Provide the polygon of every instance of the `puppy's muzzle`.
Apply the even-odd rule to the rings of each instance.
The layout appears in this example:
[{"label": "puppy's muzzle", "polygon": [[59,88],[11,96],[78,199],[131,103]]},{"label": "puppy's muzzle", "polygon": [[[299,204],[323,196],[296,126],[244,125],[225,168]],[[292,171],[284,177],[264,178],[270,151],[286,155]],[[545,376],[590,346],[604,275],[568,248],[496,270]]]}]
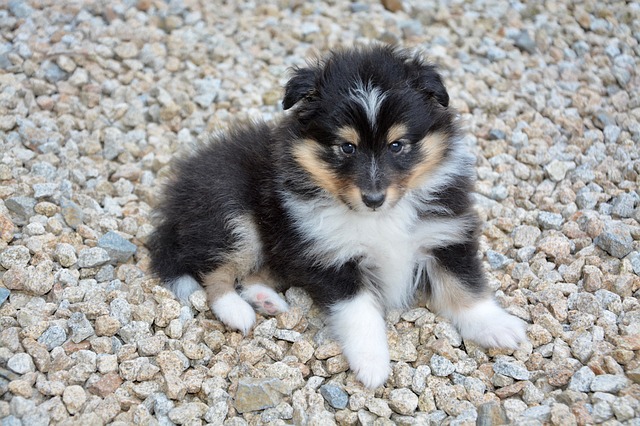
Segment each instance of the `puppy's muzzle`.
[{"label": "puppy's muzzle", "polygon": [[384,192],[380,191],[373,192],[363,192],[361,193],[363,203],[368,207],[375,210],[375,209],[380,207],[384,203],[386,196]]}]

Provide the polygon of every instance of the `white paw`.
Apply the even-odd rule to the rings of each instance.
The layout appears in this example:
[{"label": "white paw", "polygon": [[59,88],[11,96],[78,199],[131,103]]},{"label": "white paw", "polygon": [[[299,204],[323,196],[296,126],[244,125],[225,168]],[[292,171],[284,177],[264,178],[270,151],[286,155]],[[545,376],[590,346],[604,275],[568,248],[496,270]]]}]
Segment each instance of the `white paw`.
[{"label": "white paw", "polygon": [[388,349],[386,339],[383,346],[356,349],[347,351],[346,347],[344,353],[349,363],[350,368],[355,374],[357,379],[367,388],[374,389],[385,384],[390,374],[390,362]]},{"label": "white paw", "polygon": [[245,336],[253,326],[256,320],[254,308],[244,300],[235,292],[230,292],[221,297],[211,304],[211,309],[218,318],[229,328],[241,331]]},{"label": "white paw", "polygon": [[368,388],[377,388],[385,383],[390,373],[390,360],[386,332],[386,326],[380,309],[376,300],[370,293],[364,292],[349,300],[340,302],[331,308],[330,321],[332,331],[338,340],[349,363],[351,369],[359,380]]},{"label": "white paw", "polygon": [[252,284],[244,286],[240,294],[242,298],[253,306],[260,313],[268,315],[275,315],[288,310],[289,308],[287,302],[281,297],[271,288],[262,284]]},{"label": "white paw", "polygon": [[480,302],[470,309],[462,311],[459,315],[452,319],[457,326],[462,337],[473,341],[484,347],[491,348],[501,348],[518,349],[519,343],[527,340],[525,322],[518,318],[507,313],[499,306],[495,300],[491,299]]}]

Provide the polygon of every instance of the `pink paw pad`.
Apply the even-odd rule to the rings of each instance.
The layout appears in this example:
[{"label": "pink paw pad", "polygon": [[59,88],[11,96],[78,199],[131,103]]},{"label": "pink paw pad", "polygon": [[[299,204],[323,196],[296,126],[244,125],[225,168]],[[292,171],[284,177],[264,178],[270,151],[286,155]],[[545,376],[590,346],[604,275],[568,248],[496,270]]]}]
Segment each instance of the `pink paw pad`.
[{"label": "pink paw pad", "polygon": [[248,286],[242,291],[241,296],[255,307],[260,312],[269,315],[275,315],[281,312],[288,310],[288,305],[275,291],[265,286],[258,284]]}]

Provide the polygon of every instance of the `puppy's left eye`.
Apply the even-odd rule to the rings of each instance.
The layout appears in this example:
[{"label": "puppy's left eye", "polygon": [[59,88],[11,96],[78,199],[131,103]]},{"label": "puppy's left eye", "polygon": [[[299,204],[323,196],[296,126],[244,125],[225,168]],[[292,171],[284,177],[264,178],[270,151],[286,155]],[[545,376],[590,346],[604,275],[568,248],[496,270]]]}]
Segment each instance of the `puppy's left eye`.
[{"label": "puppy's left eye", "polygon": [[401,152],[402,151],[404,147],[404,143],[401,141],[395,141],[389,144],[389,149],[391,152],[396,154]]}]

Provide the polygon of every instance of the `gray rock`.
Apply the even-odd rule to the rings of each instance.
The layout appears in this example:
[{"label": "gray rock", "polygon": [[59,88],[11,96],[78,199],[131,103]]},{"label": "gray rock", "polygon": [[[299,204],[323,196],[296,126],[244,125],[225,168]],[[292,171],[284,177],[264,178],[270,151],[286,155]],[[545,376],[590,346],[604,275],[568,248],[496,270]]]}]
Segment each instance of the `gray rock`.
[{"label": "gray rock", "polygon": [[168,414],[169,419],[173,422],[177,424],[186,424],[189,422],[202,418],[208,409],[207,405],[201,402],[190,402],[186,403],[183,403],[176,407],[171,410]]},{"label": "gray rock", "polygon": [[634,271],[637,275],[640,275],[640,252],[636,251],[636,252],[631,253],[628,258],[631,264]]},{"label": "gray rock", "polygon": [[10,290],[7,289],[3,287],[0,287],[0,306],[7,300],[10,295]]},{"label": "gray rock", "polygon": [[53,197],[56,192],[58,188],[58,184],[54,183],[41,183],[33,185],[34,192],[34,196],[36,199],[40,199]]},{"label": "gray rock", "polygon": [[486,254],[487,260],[493,269],[501,269],[513,261],[513,260],[502,254],[492,250],[487,250]]},{"label": "gray rock", "polygon": [[553,160],[545,166],[545,170],[550,178],[553,182],[559,182],[564,179],[568,171],[575,169],[576,166],[574,162]]},{"label": "gray rock", "polygon": [[[23,196],[17,196],[6,199],[4,203],[7,208],[21,219],[25,220],[34,215],[34,208],[37,202],[34,198]],[[21,222],[19,224],[23,224],[26,222]]]},{"label": "gray rock", "polygon": [[541,232],[537,227],[526,225],[520,225],[513,229],[512,235],[514,242],[515,247],[519,248],[527,246],[535,246],[536,239],[540,236]]},{"label": "gray rock", "polygon": [[605,224],[605,228],[603,232],[595,238],[594,242],[597,246],[613,256],[621,259],[630,253],[633,248],[633,239],[630,233],[628,226],[624,223],[613,221]]},{"label": "gray rock", "polygon": [[521,416],[525,418],[529,418],[537,420],[543,423],[549,422],[551,415],[551,407],[544,405],[538,405],[540,406],[535,406],[527,409],[523,412]]},{"label": "gray rock", "polygon": [[50,83],[56,83],[60,81],[64,80],[68,77],[68,73],[59,67],[56,63],[46,60],[42,63],[41,67],[43,70],[45,79]]},{"label": "gray rock", "polygon": [[63,198],[60,202],[61,212],[68,226],[69,226],[75,230],[79,225],[83,224],[84,220],[84,214],[81,208],[74,202]]},{"label": "gray rock", "polygon": [[543,229],[548,230],[552,229],[555,230],[560,230],[564,221],[564,220],[561,214],[548,212],[542,210],[538,215],[537,219],[538,223]]},{"label": "gray rock", "polygon": [[580,312],[587,313],[598,317],[601,312],[601,308],[599,303],[597,299],[593,294],[586,292],[582,292],[578,293],[571,293],[567,299],[567,305],[570,310],[576,310]]},{"label": "gray rock", "polygon": [[44,344],[50,352],[54,348],[62,345],[66,341],[67,337],[66,331],[61,327],[56,325],[52,325],[38,338],[38,342]]},{"label": "gray rock", "polygon": [[203,79],[199,79],[194,81],[194,87],[196,91],[196,95],[193,99],[195,103],[196,103],[203,108],[208,108],[213,103],[217,96],[221,86],[221,79],[215,79],[209,76],[208,76]]},{"label": "gray rock", "polygon": [[418,396],[410,390],[405,388],[399,389],[394,389],[390,392],[389,397],[389,405],[392,410],[399,414],[404,415],[412,415],[415,411],[418,406],[419,400]]},{"label": "gray rock", "polygon": [[15,416],[13,415],[8,415],[1,420],[1,426],[23,426],[23,424],[21,420]]},{"label": "gray rock", "polygon": [[509,193],[508,188],[504,185],[497,185],[491,189],[490,198],[497,201],[501,201],[506,199],[508,197]]},{"label": "gray rock", "polygon": [[623,376],[617,375],[608,374],[604,374],[595,377],[591,383],[590,390],[593,392],[599,392],[614,393],[614,394],[618,392],[627,386],[628,382],[627,378]]},{"label": "gray rock", "polygon": [[615,400],[611,405],[611,407],[617,420],[621,421],[625,421],[634,418],[635,414],[634,405],[637,406],[637,402],[631,397],[620,397]]},{"label": "gray rock", "polygon": [[455,371],[455,367],[453,363],[447,359],[439,355],[434,354],[430,361],[430,365],[432,374],[436,376],[443,377],[447,376],[451,374]]},{"label": "gray rock", "polygon": [[606,125],[603,131],[605,139],[605,141],[609,143],[614,144],[617,142],[619,137],[621,133],[621,128],[615,125]]},{"label": "gray rock", "polygon": [[109,231],[98,239],[98,246],[107,252],[111,262],[120,263],[126,262],[137,250],[137,246],[127,240],[114,231]]},{"label": "gray rock", "polygon": [[71,316],[68,321],[68,325],[71,330],[71,340],[75,343],[79,343],[84,340],[94,335],[94,331],[93,327],[89,321],[86,317],[84,313],[78,312],[74,312]]},{"label": "gray rock", "polygon": [[633,216],[634,210],[634,206],[636,202],[638,196],[636,194],[635,198],[631,193],[625,193],[619,195],[613,199],[612,203],[612,215],[623,218],[629,218]]},{"label": "gray rock", "polygon": [[11,267],[23,268],[27,266],[31,258],[30,252],[28,248],[21,245],[17,245],[8,247],[1,252],[0,253],[0,264],[3,268],[8,269],[13,268]]},{"label": "gray rock", "polygon": [[134,344],[145,338],[151,337],[150,325],[148,323],[141,321],[131,321],[130,323],[125,325],[119,330],[118,334],[122,339],[125,343],[129,343]]},{"label": "gray rock", "polygon": [[72,244],[64,243],[57,244],[54,253],[55,257],[62,267],[69,268],[77,262],[77,258],[76,254],[75,249]]},{"label": "gray rock", "polygon": [[9,10],[15,17],[20,18],[28,18],[33,14],[33,9],[28,3],[21,0],[10,0],[8,6],[9,6]]},{"label": "gray rock", "polygon": [[529,380],[530,376],[529,372],[526,368],[519,365],[513,362],[511,362],[501,359],[494,363],[493,367],[493,371],[496,373],[511,377],[517,380]]},{"label": "gray rock", "polygon": [[100,247],[94,247],[90,248],[84,249],[79,253],[78,260],[78,266],[82,268],[92,268],[103,265],[109,261],[110,257],[107,251]]},{"label": "gray rock", "polygon": [[599,198],[597,194],[591,191],[586,187],[578,191],[576,195],[576,199],[575,202],[578,208],[585,210],[592,210],[597,204]]},{"label": "gray rock", "polygon": [[14,372],[21,375],[31,372],[35,372],[35,366],[32,358],[29,354],[25,353],[17,353],[10,358],[7,362],[7,367]]},{"label": "gray rock", "polygon": [[489,135],[488,136],[489,140],[503,140],[507,137],[506,136],[505,132],[501,130],[493,128],[489,131]]},{"label": "gray rock", "polygon": [[370,7],[370,5],[365,3],[355,2],[357,3],[351,3],[350,5],[350,9],[352,13],[365,12],[369,11]]},{"label": "gray rock", "polygon": [[96,274],[94,278],[99,283],[103,282],[112,281],[115,277],[115,268],[113,265],[107,264],[103,266],[102,266]]},{"label": "gray rock", "polygon": [[505,59],[507,57],[506,52],[502,49],[496,46],[490,46],[487,50],[487,51],[486,55],[489,60],[493,61],[497,61]]},{"label": "gray rock", "polygon": [[584,366],[574,373],[572,377],[568,386],[568,389],[581,392],[589,392],[591,389],[591,384],[593,380],[596,376],[594,372],[588,366]]},{"label": "gray rock", "polygon": [[599,401],[593,405],[592,412],[592,417],[596,424],[601,424],[607,420],[613,417],[614,414],[611,406],[608,402],[604,401]]},{"label": "gray rock", "polygon": [[519,130],[513,132],[511,138],[511,143],[513,146],[518,148],[527,145],[529,140],[527,134]]},{"label": "gray rock", "polygon": [[234,406],[239,413],[261,410],[268,408],[274,407],[280,403],[285,395],[290,393],[285,384],[282,380],[275,378],[240,378],[234,402]]},{"label": "gray rock", "polygon": [[526,52],[530,54],[535,54],[537,47],[535,41],[531,37],[527,30],[521,30],[515,38],[514,41],[514,45],[522,51]]},{"label": "gray rock", "polygon": [[330,383],[323,385],[318,389],[320,393],[330,406],[336,409],[342,409],[346,408],[348,401],[349,397],[347,393],[338,386]]},{"label": "gray rock", "polygon": [[153,399],[154,414],[163,416],[162,415],[166,416],[173,408],[174,404],[164,393],[158,393],[148,397]]},{"label": "gray rock", "polygon": [[505,413],[503,407],[497,402],[493,401],[491,402],[484,403],[478,407],[478,416],[476,422],[476,426],[491,426],[496,425],[507,424],[508,420]]},{"label": "gray rock", "polygon": [[277,339],[287,341],[293,343],[301,339],[301,334],[298,332],[293,330],[281,329],[276,329],[273,336]]}]

